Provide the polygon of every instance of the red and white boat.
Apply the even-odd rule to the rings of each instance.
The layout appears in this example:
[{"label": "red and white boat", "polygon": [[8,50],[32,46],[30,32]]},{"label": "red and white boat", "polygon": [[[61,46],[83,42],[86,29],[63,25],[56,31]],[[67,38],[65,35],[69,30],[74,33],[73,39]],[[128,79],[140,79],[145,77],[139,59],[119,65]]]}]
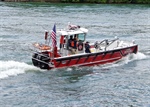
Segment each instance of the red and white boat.
[{"label": "red and white boat", "polygon": [[[34,44],[35,49],[36,49],[34,53],[33,52],[32,61],[34,66],[39,67],[42,69],[46,69],[61,68],[65,67],[82,66],[88,66],[99,65],[103,64],[110,63],[117,61],[121,59],[127,55],[132,53],[136,54],[138,50],[138,45],[133,42],[135,41],[130,42],[121,40],[118,39],[120,38],[115,38],[112,40],[106,40],[108,39],[102,40],[98,40],[94,43],[89,43],[91,53],[87,53],[85,52],[86,44],[87,44],[86,37],[88,30],[79,26],[72,25],[68,25],[68,27],[64,30],[58,30],[56,34],[56,29],[55,24],[52,32],[50,36],[47,31],[46,33],[45,31],[45,44],[41,44],[37,43]],[[69,40],[70,36],[76,36],[76,44],[74,44],[76,48],[76,49],[71,48],[73,47],[69,47],[70,45],[70,41]],[[56,37],[61,41],[56,44]],[[52,40],[53,46],[48,45],[51,43]],[[73,49],[76,52],[72,53]],[[54,35],[54,39],[53,37]]]}]

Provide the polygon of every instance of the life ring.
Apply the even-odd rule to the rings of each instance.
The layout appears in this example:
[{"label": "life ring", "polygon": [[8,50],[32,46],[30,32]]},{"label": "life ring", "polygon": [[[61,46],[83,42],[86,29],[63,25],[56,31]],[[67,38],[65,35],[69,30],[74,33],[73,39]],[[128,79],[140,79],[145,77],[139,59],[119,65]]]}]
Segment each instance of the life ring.
[{"label": "life ring", "polygon": [[78,44],[78,51],[82,51],[83,49],[83,43],[79,43],[81,44]]}]

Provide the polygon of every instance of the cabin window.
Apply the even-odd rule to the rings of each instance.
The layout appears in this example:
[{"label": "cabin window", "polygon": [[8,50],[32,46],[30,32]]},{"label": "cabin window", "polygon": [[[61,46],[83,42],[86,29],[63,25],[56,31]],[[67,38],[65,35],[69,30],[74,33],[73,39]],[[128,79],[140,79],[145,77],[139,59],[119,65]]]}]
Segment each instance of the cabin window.
[{"label": "cabin window", "polygon": [[86,41],[85,40],[85,34],[78,34],[78,40],[82,42]]}]

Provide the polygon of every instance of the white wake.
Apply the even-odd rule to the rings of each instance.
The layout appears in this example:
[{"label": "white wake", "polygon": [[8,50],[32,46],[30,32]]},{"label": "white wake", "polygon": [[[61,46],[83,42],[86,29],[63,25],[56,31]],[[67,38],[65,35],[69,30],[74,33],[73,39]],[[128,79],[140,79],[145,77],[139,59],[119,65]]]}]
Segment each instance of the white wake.
[{"label": "white wake", "polygon": [[37,70],[39,69],[31,65],[29,65],[23,62],[11,61],[0,61],[0,79],[6,78],[10,76],[15,76],[19,74],[25,73],[25,71],[32,70]]}]

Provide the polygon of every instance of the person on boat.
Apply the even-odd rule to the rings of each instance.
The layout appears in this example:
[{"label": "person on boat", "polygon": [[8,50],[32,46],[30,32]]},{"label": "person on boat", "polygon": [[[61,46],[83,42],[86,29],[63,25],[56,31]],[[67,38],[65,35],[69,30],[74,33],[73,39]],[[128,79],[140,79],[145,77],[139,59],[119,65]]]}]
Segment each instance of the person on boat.
[{"label": "person on boat", "polygon": [[71,42],[73,41],[73,37],[72,34],[68,40],[68,47],[71,47]]},{"label": "person on boat", "polygon": [[90,47],[88,40],[85,44],[85,52],[87,53],[91,53],[90,48]]},{"label": "person on boat", "polygon": [[74,35],[73,43],[72,43],[74,54],[78,53],[77,52],[77,41],[78,43],[77,35]]},{"label": "person on boat", "polygon": [[68,49],[71,53],[68,54],[75,54],[74,47],[74,40],[72,35],[71,35],[69,40],[68,41]]}]

